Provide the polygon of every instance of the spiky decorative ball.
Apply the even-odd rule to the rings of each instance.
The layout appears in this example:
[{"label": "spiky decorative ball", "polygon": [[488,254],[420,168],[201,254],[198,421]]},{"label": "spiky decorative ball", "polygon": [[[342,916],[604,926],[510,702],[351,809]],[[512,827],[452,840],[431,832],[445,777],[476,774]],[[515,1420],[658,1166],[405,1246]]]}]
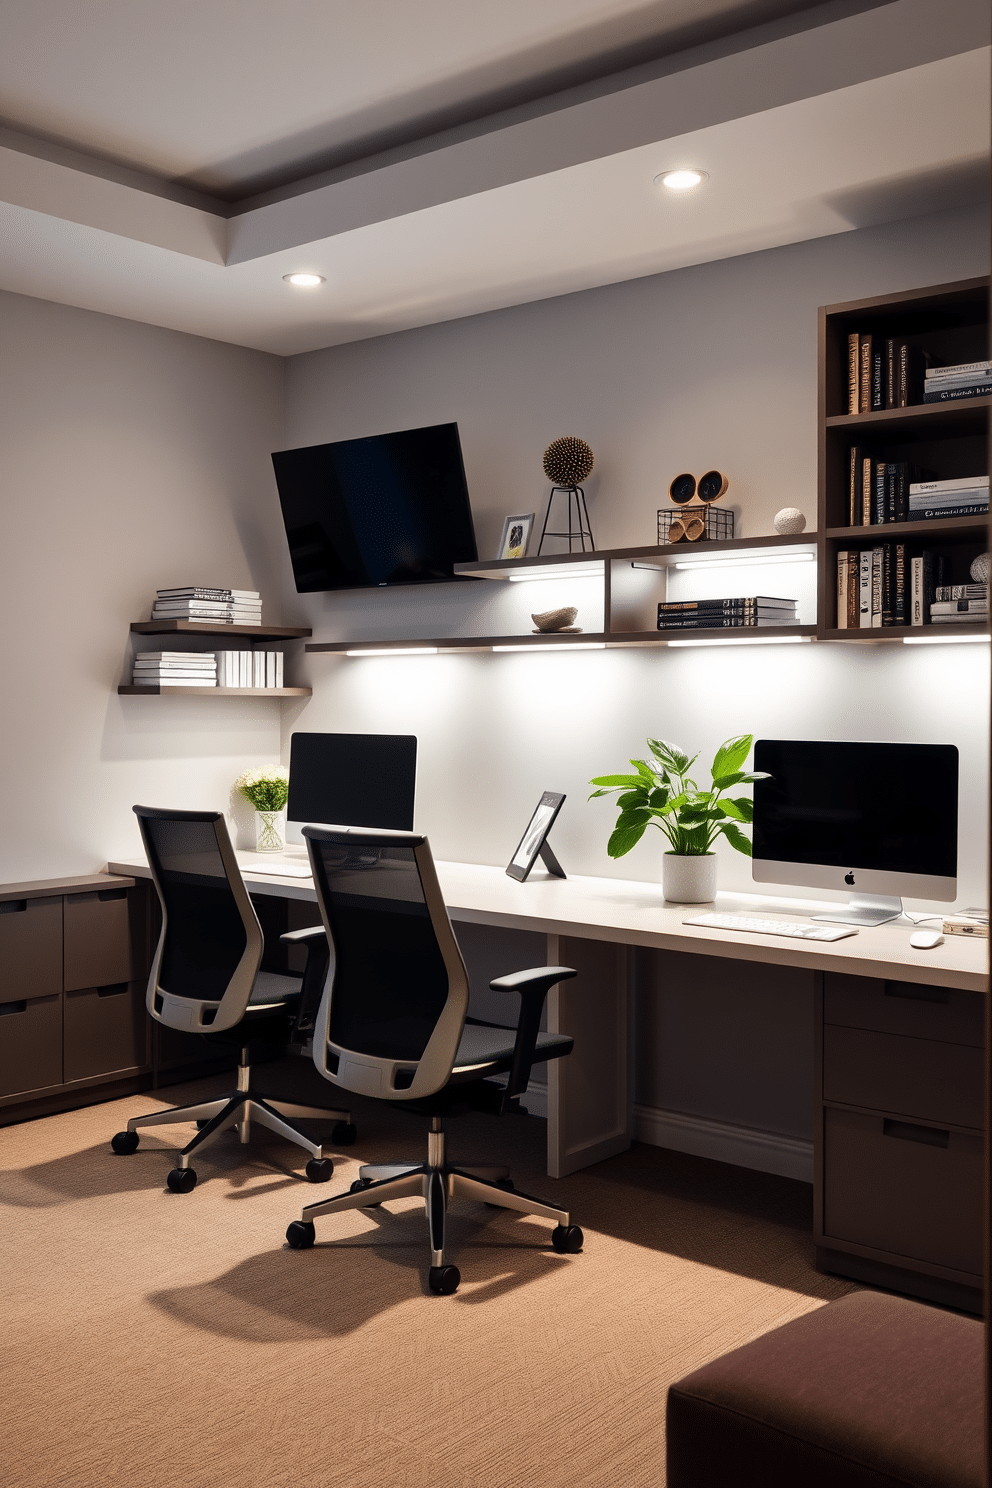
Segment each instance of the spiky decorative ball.
[{"label": "spiky decorative ball", "polygon": [[590,446],[583,439],[573,436],[564,436],[553,440],[544,453],[543,468],[548,479],[555,485],[563,487],[574,487],[582,484],[592,471],[594,464],[594,455]]}]

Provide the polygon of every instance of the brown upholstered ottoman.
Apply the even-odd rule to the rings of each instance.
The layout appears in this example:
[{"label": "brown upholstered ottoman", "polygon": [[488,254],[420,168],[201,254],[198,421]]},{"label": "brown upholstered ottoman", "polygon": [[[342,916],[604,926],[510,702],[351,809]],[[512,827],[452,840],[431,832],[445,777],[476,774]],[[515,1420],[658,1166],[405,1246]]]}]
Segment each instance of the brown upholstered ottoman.
[{"label": "brown upholstered ottoman", "polygon": [[983,1324],[897,1297],[864,1291],[824,1306],[705,1366],[669,1388],[667,1407],[667,1488],[908,1488],[981,1488],[983,1477]]}]

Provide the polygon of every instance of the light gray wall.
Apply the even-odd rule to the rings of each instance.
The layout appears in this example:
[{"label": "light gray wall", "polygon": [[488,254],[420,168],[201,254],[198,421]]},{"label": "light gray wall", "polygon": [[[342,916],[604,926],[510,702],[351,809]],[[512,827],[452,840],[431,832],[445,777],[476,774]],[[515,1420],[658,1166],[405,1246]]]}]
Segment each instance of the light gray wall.
[{"label": "light gray wall", "polygon": [[[3,644],[0,648],[0,777],[4,781],[0,834],[0,882],[96,871],[111,855],[141,852],[130,807],[135,803],[227,808],[231,782],[242,769],[279,758],[279,704],[273,701],[118,697],[115,687],[126,678],[130,621],[147,618],[155,588],[193,582],[260,589],[269,619],[279,618],[278,554],[284,544],[271,495],[268,454],[281,440],[283,363],[276,357],[22,296],[0,294],[0,480],[2,484]],[[172,644],[148,637],[148,650]]]},{"label": "light gray wall", "polygon": [[[482,557],[495,552],[504,514],[540,508],[548,493],[539,459],[551,437],[574,432],[590,440],[598,461],[588,488],[595,534],[602,548],[650,542],[671,476],[716,466],[728,472],[741,535],[768,533],[777,508],[798,505],[815,526],[817,306],[988,272],[988,215],[977,209],[895,223],[293,358],[287,369],[286,447],[456,419],[460,428]],[[555,849],[569,872],[660,880],[661,836],[614,865],[604,853],[612,818],[607,802],[586,803],[589,776],[622,767],[649,733],[673,738],[708,757],[724,737],[745,730],[768,735],[954,742],[962,752],[960,904],[983,902],[986,892],[988,653],[985,647],[798,646],[724,650],[454,656],[356,661],[311,656],[312,701],[284,717],[286,750],[290,729],[416,732],[420,741],[417,820],[439,857],[504,865],[541,790],[564,789],[569,797],[555,830]],[[759,1000],[732,977],[688,986],[680,967],[643,972],[637,1095],[644,1102],[728,1121],[728,1102],[743,1124],[802,1137],[810,1135],[810,988],[796,980],[792,1016],[783,1016],[780,984]],[[517,630],[526,613],[577,596],[586,628],[597,629],[595,594],[570,584],[453,586],[423,592],[296,596],[285,562],[286,607],[326,639],[480,633],[511,605]],[[724,1015],[739,994],[765,1062],[742,1057],[739,1019]],[[720,861],[721,887],[749,889],[749,863],[727,849]],[[686,1041],[696,1052],[683,1065],[670,1050]],[[791,1072],[769,1087],[768,1066]]]}]

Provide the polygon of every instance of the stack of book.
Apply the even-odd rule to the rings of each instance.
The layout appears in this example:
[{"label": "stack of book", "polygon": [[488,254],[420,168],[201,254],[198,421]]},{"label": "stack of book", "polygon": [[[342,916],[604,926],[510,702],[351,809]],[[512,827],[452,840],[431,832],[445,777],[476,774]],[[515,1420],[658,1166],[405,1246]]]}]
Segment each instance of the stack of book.
[{"label": "stack of book", "polygon": [[152,619],[190,620],[216,624],[261,625],[261,599],[258,591],[246,591],[221,588],[187,586],[180,588],[159,590],[152,611]]},{"label": "stack of book", "polygon": [[798,624],[796,600],[762,596],[745,597],[668,602],[659,603],[657,625],[659,630],[669,630],[753,627]]},{"label": "stack of book", "polygon": [[923,396],[924,403],[947,402],[992,394],[992,360],[981,361],[928,369],[925,374]]},{"label": "stack of book", "polygon": [[133,665],[132,684],[139,686],[215,687],[217,683],[217,660],[213,653],[156,651],[136,653]]},{"label": "stack of book", "polygon": [[238,651],[224,650],[216,652],[217,674],[217,684],[222,687],[243,687],[266,688],[283,687],[283,653],[276,651],[246,650]]},{"label": "stack of book", "polygon": [[934,599],[930,606],[930,619],[932,624],[983,623],[988,621],[988,584],[967,583],[956,585],[940,585],[935,588]]},{"label": "stack of book", "polygon": [[988,514],[989,508],[989,476],[985,475],[934,481],[925,481],[909,484],[909,520],[931,519]]},{"label": "stack of book", "polygon": [[850,333],[848,337],[848,414],[855,414],[909,406],[924,400],[924,378],[930,359],[930,354],[914,342],[898,337],[885,338],[863,333]]}]

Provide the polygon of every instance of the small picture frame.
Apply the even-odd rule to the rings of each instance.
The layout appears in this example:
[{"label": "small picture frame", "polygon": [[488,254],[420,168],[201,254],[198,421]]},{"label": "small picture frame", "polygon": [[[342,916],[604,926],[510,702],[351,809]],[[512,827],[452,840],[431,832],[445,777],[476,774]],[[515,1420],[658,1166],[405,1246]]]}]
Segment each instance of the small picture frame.
[{"label": "small picture frame", "polygon": [[552,877],[565,878],[565,874],[547,842],[547,837],[565,799],[564,793],[544,792],[505,871],[507,875],[521,882],[526,880],[539,856],[542,860]]},{"label": "small picture frame", "polygon": [[498,556],[500,560],[523,559],[526,555],[535,514],[532,513],[505,517]]}]

